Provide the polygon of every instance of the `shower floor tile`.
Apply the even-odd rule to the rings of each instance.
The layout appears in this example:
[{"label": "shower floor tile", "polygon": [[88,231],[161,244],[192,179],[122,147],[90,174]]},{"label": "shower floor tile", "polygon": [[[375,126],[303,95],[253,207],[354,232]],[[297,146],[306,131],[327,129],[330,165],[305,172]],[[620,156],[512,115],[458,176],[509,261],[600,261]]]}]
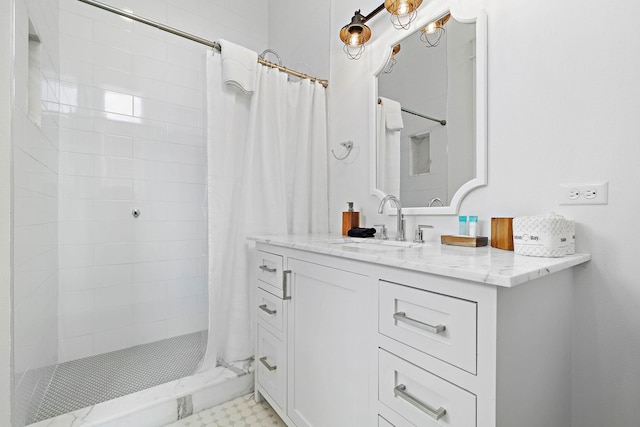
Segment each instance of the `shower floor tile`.
[{"label": "shower floor tile", "polygon": [[266,401],[257,404],[253,398],[253,394],[249,394],[193,415],[166,426],[164,427],[272,427],[287,427],[285,423],[273,410]]},{"label": "shower floor tile", "polygon": [[206,330],[103,354],[63,363],[56,366],[52,379],[33,420],[27,420],[34,423],[76,410],[175,380],[193,374],[205,354],[207,339]]}]

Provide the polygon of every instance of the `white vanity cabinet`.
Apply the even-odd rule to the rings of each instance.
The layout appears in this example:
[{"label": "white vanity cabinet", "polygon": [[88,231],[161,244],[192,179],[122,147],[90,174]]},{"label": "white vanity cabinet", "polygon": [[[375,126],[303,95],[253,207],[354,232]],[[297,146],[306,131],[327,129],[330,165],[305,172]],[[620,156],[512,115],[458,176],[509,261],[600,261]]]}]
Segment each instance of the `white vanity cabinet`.
[{"label": "white vanity cabinet", "polygon": [[[437,246],[391,252],[361,250],[350,240],[345,245],[280,242],[276,245],[270,240],[257,242],[259,268],[269,258],[276,261],[284,284],[258,279],[258,333],[256,383],[257,397],[264,396],[290,427],[448,426],[453,427],[570,427],[571,367],[571,315],[573,276],[571,267],[589,260],[588,254],[562,260],[532,260],[485,248],[441,249]],[[423,259],[442,271],[442,264],[453,259],[470,264],[465,273],[451,269],[451,275],[468,274],[473,280],[416,270]],[[476,265],[481,272],[488,262],[495,264],[486,276],[475,274]],[[516,269],[519,276],[500,276],[507,268]],[[502,282],[498,285],[480,282],[476,277]],[[277,270],[267,277],[278,277]]]},{"label": "white vanity cabinet", "polygon": [[510,288],[392,268],[382,268],[378,274],[379,308],[378,331],[378,413],[395,427],[423,426],[480,427],[510,426],[527,427],[567,427],[571,425],[571,370],[570,361],[571,339],[572,271],[568,269]]},{"label": "white vanity cabinet", "polygon": [[[283,286],[272,283],[273,289],[285,292],[277,296],[265,291],[263,281],[258,278],[258,328],[256,386],[257,393],[264,396],[290,427],[340,427],[369,426],[373,407],[369,398],[371,362],[375,316],[376,293],[367,276],[333,266],[321,265],[318,261],[331,264],[332,259],[311,255],[315,262],[311,262],[308,254],[283,251],[276,255],[278,248],[258,246],[258,270],[266,257],[281,255],[284,265]],[[284,314],[283,330],[279,331],[278,312]],[[272,315],[263,309],[265,305],[272,311],[280,310]],[[274,298],[278,301],[269,303]]]}]

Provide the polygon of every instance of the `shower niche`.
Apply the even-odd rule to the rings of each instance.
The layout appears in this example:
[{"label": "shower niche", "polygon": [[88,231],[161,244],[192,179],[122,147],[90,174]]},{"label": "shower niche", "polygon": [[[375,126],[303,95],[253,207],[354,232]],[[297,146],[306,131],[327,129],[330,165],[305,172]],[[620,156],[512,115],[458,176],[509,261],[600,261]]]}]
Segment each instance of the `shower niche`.
[{"label": "shower niche", "polygon": [[410,150],[409,161],[410,165],[409,172],[410,176],[416,176],[428,174],[431,172],[431,165],[432,161],[431,154],[431,146],[430,133],[426,132],[418,135],[414,135],[410,137]]}]

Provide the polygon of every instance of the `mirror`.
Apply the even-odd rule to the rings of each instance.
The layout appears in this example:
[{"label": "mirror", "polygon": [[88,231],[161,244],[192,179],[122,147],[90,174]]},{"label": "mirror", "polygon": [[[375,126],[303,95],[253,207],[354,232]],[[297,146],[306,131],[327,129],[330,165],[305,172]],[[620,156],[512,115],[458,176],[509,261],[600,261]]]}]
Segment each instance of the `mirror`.
[{"label": "mirror", "polygon": [[[422,20],[416,31],[404,39],[385,46],[387,53],[377,73],[376,125],[372,180],[373,193],[381,198],[389,194],[399,196],[405,214],[456,214],[461,201],[468,192],[479,186],[486,185],[486,14],[471,20],[462,20],[447,11],[427,20]],[[434,44],[435,37],[421,30],[439,19],[445,29],[436,46],[425,47],[424,37],[429,37],[429,43]]]}]

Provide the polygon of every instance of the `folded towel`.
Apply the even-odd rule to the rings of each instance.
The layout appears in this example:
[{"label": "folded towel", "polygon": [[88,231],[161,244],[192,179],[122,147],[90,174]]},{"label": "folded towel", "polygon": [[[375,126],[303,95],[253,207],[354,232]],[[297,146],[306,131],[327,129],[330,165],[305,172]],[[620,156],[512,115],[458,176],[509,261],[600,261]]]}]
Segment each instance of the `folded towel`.
[{"label": "folded towel", "polygon": [[403,122],[401,112],[401,106],[399,102],[383,97],[378,97],[382,104],[382,111],[385,119],[386,129],[389,131],[398,131],[403,129]]},{"label": "folded towel", "polygon": [[222,39],[220,39],[222,62],[222,78],[225,83],[233,85],[250,94],[255,90],[255,86],[258,54],[254,51]]},{"label": "folded towel", "polygon": [[375,228],[366,228],[354,227],[348,231],[348,236],[353,237],[367,238],[368,237],[374,237],[376,230]]}]

